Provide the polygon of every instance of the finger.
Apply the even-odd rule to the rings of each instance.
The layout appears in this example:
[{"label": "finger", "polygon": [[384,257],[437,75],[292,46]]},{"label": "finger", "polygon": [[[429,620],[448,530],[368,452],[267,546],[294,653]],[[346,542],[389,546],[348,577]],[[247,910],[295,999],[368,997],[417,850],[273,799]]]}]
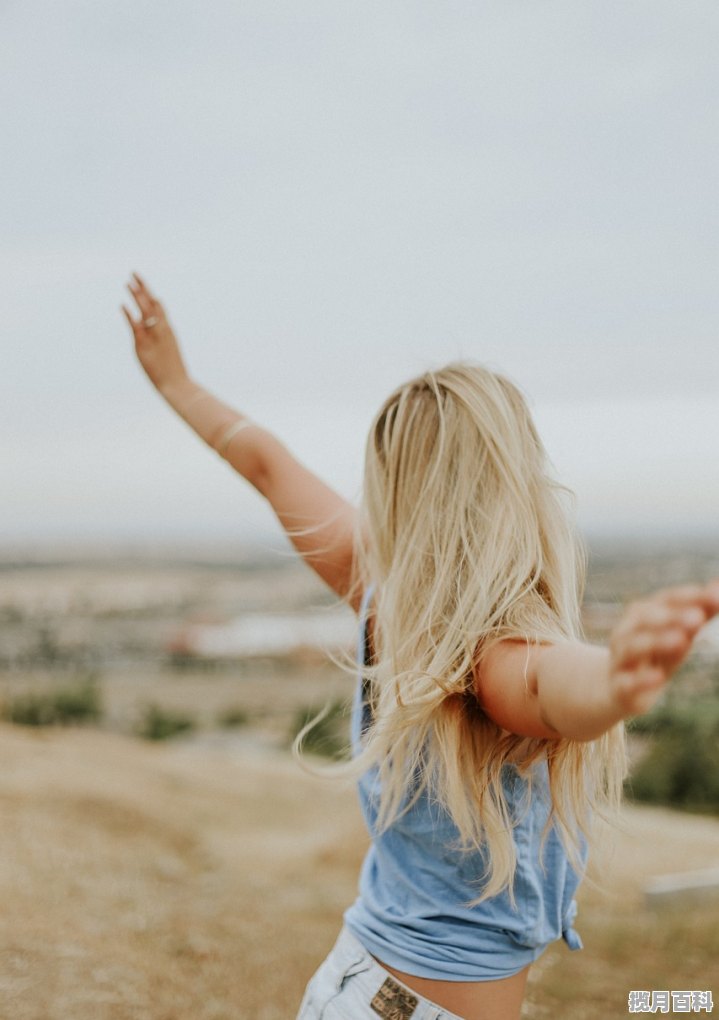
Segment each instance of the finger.
[{"label": "finger", "polygon": [[649,710],[656,701],[659,693],[667,680],[664,671],[657,667],[647,665],[639,670],[617,674],[616,680],[615,693],[617,698],[627,715],[635,715]]},{"label": "finger", "polygon": [[627,616],[631,629],[650,628],[660,628],[668,626],[672,621],[676,611],[666,604],[649,601],[636,603]]},{"label": "finger", "polygon": [[660,666],[647,664],[634,673],[635,679],[635,690],[640,691],[655,689],[664,685],[667,679],[666,672]]},{"label": "finger", "polygon": [[694,634],[704,625],[709,617],[719,610],[719,601],[716,610],[713,608],[714,600],[713,594],[702,589],[703,593],[700,603],[695,599],[687,600],[682,594],[678,597],[663,593],[655,599],[632,603],[618,629],[621,634],[629,634],[633,631],[649,629],[665,629],[672,626],[683,627]]},{"label": "finger", "polygon": [[133,296],[143,318],[148,317],[153,314],[152,303],[145,293],[130,283],[128,283],[127,288]]},{"label": "finger", "polygon": [[635,664],[645,660],[661,660],[672,661],[685,655],[691,642],[691,636],[677,626],[661,631],[638,631],[628,637],[620,654],[620,660],[625,665]]},{"label": "finger", "polygon": [[152,310],[156,312],[160,307],[160,302],[153,293],[142,278],[135,272],[131,275],[134,277],[137,287],[141,293],[143,293],[150,303]]},{"label": "finger", "polygon": [[137,272],[133,271],[132,276],[136,282],[137,286],[146,293],[149,298],[152,299],[153,295],[148,286],[144,280]]},{"label": "finger", "polygon": [[685,605],[668,606],[666,621],[660,629],[681,628],[693,635],[704,625],[707,619],[707,612],[703,607],[695,605]]},{"label": "finger", "polygon": [[667,677],[665,670],[659,666],[647,663],[632,672],[624,674],[624,690],[626,695],[635,694],[643,691],[654,690],[666,685]]},{"label": "finger", "polygon": [[719,588],[715,589],[712,585],[684,585],[661,590],[656,593],[656,598],[665,604],[672,606],[697,606],[710,613],[717,612],[717,597],[719,593]]},{"label": "finger", "polygon": [[649,600],[632,603],[615,629],[614,645],[623,645],[638,633],[665,630],[672,626],[701,626],[705,618],[703,612],[695,607],[679,608]]},{"label": "finger", "polygon": [[135,321],[127,307],[123,304],[121,308],[134,334],[141,323]]},{"label": "finger", "polygon": [[660,589],[655,592],[655,597],[673,601],[693,601],[701,597],[705,591],[705,586],[698,584],[686,584],[682,585],[674,585],[670,587]]}]

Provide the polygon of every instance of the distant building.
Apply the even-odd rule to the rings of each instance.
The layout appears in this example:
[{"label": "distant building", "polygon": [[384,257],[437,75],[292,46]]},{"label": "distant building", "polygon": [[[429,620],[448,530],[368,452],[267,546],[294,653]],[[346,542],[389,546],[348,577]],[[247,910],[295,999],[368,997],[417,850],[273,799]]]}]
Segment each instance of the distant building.
[{"label": "distant building", "polygon": [[283,614],[251,613],[222,623],[185,623],[166,641],[165,651],[175,657],[189,657],[201,659],[233,659],[257,657],[281,657],[311,651],[323,654],[348,649],[356,637],[356,617],[348,608],[332,609],[323,612]]}]

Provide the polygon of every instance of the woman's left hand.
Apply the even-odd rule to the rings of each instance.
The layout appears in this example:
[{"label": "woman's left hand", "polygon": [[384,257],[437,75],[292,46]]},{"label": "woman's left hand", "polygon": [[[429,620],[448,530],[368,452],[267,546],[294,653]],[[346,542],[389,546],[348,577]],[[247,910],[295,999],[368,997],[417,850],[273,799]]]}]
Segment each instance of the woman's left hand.
[{"label": "woman's left hand", "polygon": [[136,303],[140,315],[138,319],[133,318],[130,311],[122,304],[122,310],[133,333],[137,358],[151,382],[162,394],[168,388],[184,382],[188,379],[188,373],[183,360],[176,337],[168,321],[163,307],[137,273],[133,273],[133,280],[127,286]]},{"label": "woman's left hand", "polygon": [[646,712],[654,705],[672,674],[689,654],[695,636],[708,620],[719,612],[719,578],[706,585],[688,585],[661,589],[649,597],[631,603],[610,635],[610,691],[623,716],[632,716]]}]

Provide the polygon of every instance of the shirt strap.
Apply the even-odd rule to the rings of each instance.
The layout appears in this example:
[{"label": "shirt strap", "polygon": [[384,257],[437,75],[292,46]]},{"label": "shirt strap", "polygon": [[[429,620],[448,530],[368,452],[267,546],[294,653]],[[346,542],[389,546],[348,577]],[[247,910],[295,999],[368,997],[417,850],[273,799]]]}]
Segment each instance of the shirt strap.
[{"label": "shirt strap", "polygon": [[[364,592],[360,609],[360,637],[358,651],[358,658],[361,664],[366,667],[371,664],[371,652],[367,622],[369,613],[369,606],[374,589],[374,585],[370,584]],[[370,704],[370,690],[371,684],[369,678],[362,675],[362,702],[363,708]]]}]

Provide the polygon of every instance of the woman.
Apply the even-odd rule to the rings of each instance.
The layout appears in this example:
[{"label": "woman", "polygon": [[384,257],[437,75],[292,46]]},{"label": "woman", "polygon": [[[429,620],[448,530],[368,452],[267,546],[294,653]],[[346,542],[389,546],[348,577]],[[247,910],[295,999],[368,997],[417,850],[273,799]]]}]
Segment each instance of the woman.
[{"label": "woman", "polygon": [[560,498],[567,491],[548,475],[546,456],[523,397],[511,381],[478,365],[456,364],[423,375],[398,388],[381,406],[368,437],[362,505],[359,512],[298,463],[272,434],[216,399],[190,378],[161,304],[137,275],[129,286],[140,316],[123,307],[141,365],[160,394],[212,448],[267,498],[303,559],[360,614],[359,681],[352,717],[353,759],[339,770],[354,773],[372,842],[361,874],[359,898],[348,910],[337,943],[308,985],[297,1020],[385,1018],[392,1020],[517,1020],[530,965],[553,940],[563,937],[571,950],[583,947],[573,927],[576,891],[586,862],[592,816],[618,804],[625,771],[623,719],[649,709],[690,649],[694,635],[719,609],[719,583],[669,588],[628,606],[605,648],[583,642],[580,615],[584,575],[583,553]]}]

